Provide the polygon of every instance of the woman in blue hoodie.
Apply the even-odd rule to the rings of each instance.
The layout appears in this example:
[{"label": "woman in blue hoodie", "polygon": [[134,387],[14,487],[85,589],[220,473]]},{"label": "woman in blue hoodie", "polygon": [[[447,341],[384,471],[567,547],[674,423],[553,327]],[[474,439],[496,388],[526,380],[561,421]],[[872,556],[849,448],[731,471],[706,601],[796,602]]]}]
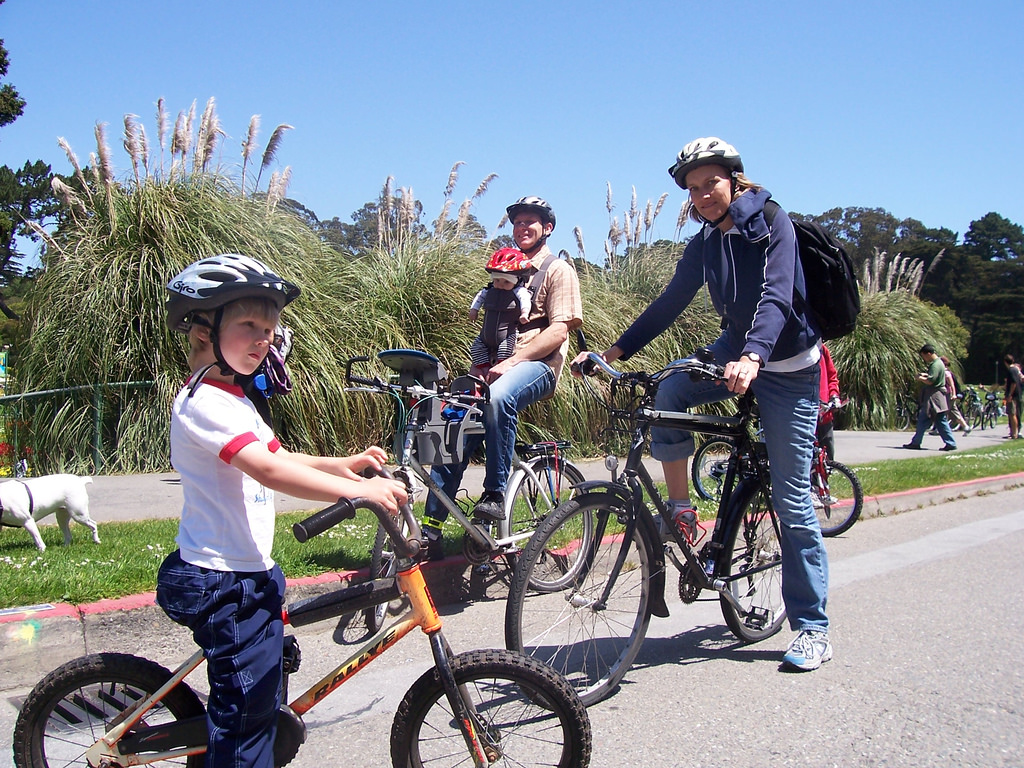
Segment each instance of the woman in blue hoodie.
[{"label": "woman in blue hoodie", "polygon": [[[689,242],[666,289],[603,355],[607,362],[628,358],[666,330],[706,284],[715,308],[723,318],[723,333],[710,347],[718,363],[725,366],[726,387],[713,382],[693,382],[686,376],[672,376],[659,387],[656,408],[681,411],[753,389],[758,400],[771,469],[773,503],[782,523],[783,595],[792,628],[799,633],[783,657],[785,667],[811,671],[832,658],[826,611],[828,583],[827,557],[810,496],[810,466],[818,410],[819,336],[796,297],[805,295],[804,277],[799,262],[793,225],[784,211],[776,208],[766,221],[765,208],[771,194],[744,176],[742,159],[734,147],[714,137],[696,139],[685,146],[669,171],[676,183],[689,193],[689,216],[703,227]],[[651,455],[662,462],[675,519],[684,527],[696,519],[689,497],[687,463],[695,448],[692,434],[678,430],[652,429]]]}]

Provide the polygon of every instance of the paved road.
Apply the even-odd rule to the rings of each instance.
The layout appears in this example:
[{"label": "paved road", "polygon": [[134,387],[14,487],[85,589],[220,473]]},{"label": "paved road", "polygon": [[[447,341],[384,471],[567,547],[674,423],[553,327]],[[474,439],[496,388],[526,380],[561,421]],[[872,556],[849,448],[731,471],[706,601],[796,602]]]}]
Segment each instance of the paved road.
[{"label": "paved road", "polygon": [[[687,606],[670,597],[671,618],[655,620],[637,663],[615,695],[589,710],[595,736],[594,768],[626,766],[831,766],[1024,766],[1024,677],[1019,662],[1024,615],[1018,608],[1024,572],[1024,488],[861,521],[847,535],[827,541],[833,579],[829,603],[836,657],[819,671],[805,675],[779,672],[779,657],[792,636],[788,630],[755,646],[738,646],[725,629],[716,599]],[[293,765],[308,768],[337,764],[358,768],[386,765],[392,716],[408,685],[429,666],[427,644],[415,634],[308,714],[309,738]],[[180,657],[191,641],[153,611],[141,610],[93,617],[92,650],[107,649],[143,653],[167,664]],[[446,607],[445,632],[455,650],[502,646],[503,594],[495,586],[472,602]],[[303,667],[293,682],[293,694],[329,670],[328,657],[339,659],[349,651],[337,645],[361,637],[361,628],[328,621],[296,631],[303,646]],[[0,700],[0,740],[9,739],[17,706],[27,690],[11,689]],[[0,750],[0,767],[11,766],[9,749]]]},{"label": "paved road", "polygon": [[[180,513],[182,496],[178,476],[172,473],[158,474],[95,477],[89,491],[91,515],[99,522],[158,517],[177,517]],[[930,451],[907,451],[900,448],[912,437],[911,432],[882,432],[838,431],[836,435],[836,458],[846,464],[859,464],[886,459],[902,459],[935,453],[942,444],[939,438],[926,436],[923,446]],[[994,429],[973,431],[970,435],[955,434],[960,448],[970,448],[1000,444],[1006,431],[1005,425]],[[277,493],[277,511],[315,508],[314,503]],[[473,466],[467,470],[465,485],[471,494],[480,493],[483,476],[483,467]],[[588,479],[602,479],[608,476],[601,461],[580,461],[580,465]],[[660,464],[649,459],[649,466],[656,479],[660,479]]]}]

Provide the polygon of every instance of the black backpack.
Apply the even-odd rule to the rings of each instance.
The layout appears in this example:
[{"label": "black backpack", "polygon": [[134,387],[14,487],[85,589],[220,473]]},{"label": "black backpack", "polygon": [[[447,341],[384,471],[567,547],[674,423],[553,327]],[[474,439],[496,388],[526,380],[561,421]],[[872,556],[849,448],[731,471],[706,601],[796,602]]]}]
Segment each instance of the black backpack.
[{"label": "black backpack", "polygon": [[[860,309],[860,296],[852,261],[839,241],[825,229],[814,223],[793,219],[792,223],[795,229],[798,251],[805,278],[806,296],[801,297],[815,327],[826,341],[847,335],[854,330]],[[779,207],[773,200],[765,204],[764,215],[767,223],[771,226]]]}]

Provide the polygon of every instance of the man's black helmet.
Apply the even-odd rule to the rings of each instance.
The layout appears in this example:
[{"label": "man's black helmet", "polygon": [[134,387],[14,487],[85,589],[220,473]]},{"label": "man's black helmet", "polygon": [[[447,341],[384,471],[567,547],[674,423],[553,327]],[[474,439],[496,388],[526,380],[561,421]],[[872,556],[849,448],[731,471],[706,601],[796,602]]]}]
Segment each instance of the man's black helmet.
[{"label": "man's black helmet", "polygon": [[550,223],[553,231],[556,223],[556,217],[551,207],[544,199],[534,196],[527,196],[520,199],[506,208],[509,221],[513,223],[517,214],[527,210],[535,212],[539,215],[544,223]]}]

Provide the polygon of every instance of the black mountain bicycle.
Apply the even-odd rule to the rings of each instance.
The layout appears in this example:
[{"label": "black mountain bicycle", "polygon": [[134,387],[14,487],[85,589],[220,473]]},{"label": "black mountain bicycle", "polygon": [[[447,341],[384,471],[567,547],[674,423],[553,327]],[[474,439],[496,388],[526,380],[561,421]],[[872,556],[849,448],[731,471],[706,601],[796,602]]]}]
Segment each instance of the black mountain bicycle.
[{"label": "black mountain bicycle", "polygon": [[[587,359],[613,377],[602,403],[608,408],[612,422],[624,423],[632,441],[621,473],[615,456],[605,459],[614,479],[581,484],[578,494],[542,522],[521,555],[509,593],[505,621],[506,646],[549,663],[569,680],[587,706],[606,697],[628,671],[643,641],[652,616],[669,616],[665,593],[666,554],[679,572],[678,591],[684,603],[693,603],[704,589],[717,591],[725,621],[733,633],[744,642],[756,642],[779,632],[785,617],[781,586],[780,523],[771,502],[766,447],[749,435],[753,397],[749,392],[738,399],[737,416],[717,416],[655,410],[653,404],[658,385],[670,375],[685,375],[706,380],[721,380],[724,370],[699,353],[700,357],[683,361],[653,373],[620,373],[595,354]],[[733,442],[714,528],[706,542],[703,529],[691,540],[673,523],[671,512],[642,461],[649,430],[653,425],[727,437]],[[665,547],[647,502],[652,506],[684,559],[680,560],[672,547]]]}]

